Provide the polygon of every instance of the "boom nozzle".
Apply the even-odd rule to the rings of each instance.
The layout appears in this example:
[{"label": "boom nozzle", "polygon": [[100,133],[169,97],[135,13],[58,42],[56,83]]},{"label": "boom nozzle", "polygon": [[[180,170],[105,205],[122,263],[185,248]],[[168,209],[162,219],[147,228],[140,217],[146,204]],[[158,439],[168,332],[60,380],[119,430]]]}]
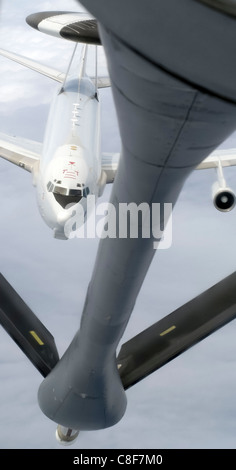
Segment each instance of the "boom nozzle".
[{"label": "boom nozzle", "polygon": [[73,444],[77,437],[78,437],[79,431],[64,427],[65,426],[58,425],[56,431],[56,438],[59,443],[63,445],[69,445]]}]

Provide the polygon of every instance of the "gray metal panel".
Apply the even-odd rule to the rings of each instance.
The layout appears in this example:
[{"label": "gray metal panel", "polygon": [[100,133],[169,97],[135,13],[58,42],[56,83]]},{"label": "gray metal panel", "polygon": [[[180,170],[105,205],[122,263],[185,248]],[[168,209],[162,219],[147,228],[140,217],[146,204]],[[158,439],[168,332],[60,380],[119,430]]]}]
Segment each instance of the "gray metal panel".
[{"label": "gray metal panel", "polygon": [[[236,106],[195,89],[165,72],[150,61],[119,40],[109,31],[100,26],[100,34],[106,51],[122,141],[122,154],[110,201],[117,209],[120,202],[175,203],[185,180],[193,168],[199,163],[235,129],[236,117]],[[140,229],[138,238],[131,239],[109,238],[100,241],[96,260],[84,307],[80,329],[63,357],[39,388],[39,404],[46,415],[63,425],[75,429],[95,429],[110,426],[119,420],[124,414],[126,403],[123,387],[116,366],[116,349],[125,329],[144,279],[155,252],[153,248],[153,238],[142,238]],[[101,8],[100,17],[110,12],[111,28],[116,9],[121,9],[120,3],[108,2],[93,2],[94,10],[96,5]],[[158,49],[151,36],[147,34],[150,51]],[[144,2],[135,2],[135,10],[139,11]],[[102,5],[112,5],[115,10],[102,8]],[[182,19],[179,17],[178,30],[182,28]],[[93,3],[83,1],[84,5],[88,7]],[[123,21],[127,14],[123,9],[122,15]],[[93,406],[93,413],[91,417],[91,402]],[[128,15],[131,25],[132,15]],[[221,62],[217,66],[220,71]],[[119,25],[120,13],[117,20]],[[154,25],[157,30],[154,16]]]},{"label": "gray metal panel", "polygon": [[198,0],[208,5],[212,8],[218,9],[223,12],[230,15],[235,16],[236,16],[236,5],[235,0]]},{"label": "gray metal panel", "polygon": [[[231,17],[196,0],[149,0],[148,4],[143,0],[122,0],[118,2],[114,0],[81,0],[80,2],[100,23],[131,48],[157,66],[191,84],[236,102],[236,91],[235,87],[236,75],[236,65],[233,59],[235,52],[235,17]],[[218,6],[219,2],[213,2]]]}]

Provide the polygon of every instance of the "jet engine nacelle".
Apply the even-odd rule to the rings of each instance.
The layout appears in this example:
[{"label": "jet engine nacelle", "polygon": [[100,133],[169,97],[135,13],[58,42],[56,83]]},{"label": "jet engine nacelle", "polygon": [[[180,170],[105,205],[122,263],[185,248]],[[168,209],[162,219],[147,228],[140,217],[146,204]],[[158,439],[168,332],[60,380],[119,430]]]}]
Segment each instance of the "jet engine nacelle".
[{"label": "jet engine nacelle", "polygon": [[216,209],[223,212],[227,212],[233,209],[235,205],[236,199],[236,197],[233,191],[228,187],[224,186],[220,186],[219,182],[217,182],[213,185],[212,190],[213,203],[216,208]]}]

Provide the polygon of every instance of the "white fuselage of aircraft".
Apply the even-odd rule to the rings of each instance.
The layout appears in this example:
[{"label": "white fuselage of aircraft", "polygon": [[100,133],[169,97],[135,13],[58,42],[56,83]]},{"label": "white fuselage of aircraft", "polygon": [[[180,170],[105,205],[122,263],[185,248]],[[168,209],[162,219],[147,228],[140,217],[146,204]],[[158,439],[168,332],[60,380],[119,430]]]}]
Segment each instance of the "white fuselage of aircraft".
[{"label": "white fuselage of aircraft", "polygon": [[[0,156],[33,174],[33,182],[36,187],[39,210],[43,219],[53,232],[55,238],[67,240],[73,227],[69,220],[75,213],[81,215],[76,222],[76,229],[83,225],[88,216],[87,203],[87,196],[92,195],[94,207],[98,196],[101,196],[106,184],[113,182],[118,168],[119,154],[107,153],[102,155],[100,145],[100,105],[98,93],[98,89],[111,86],[109,77],[98,77],[96,72],[95,79],[90,79],[86,73],[88,46],[84,45],[81,51],[81,57],[78,65],[75,46],[66,74],[14,53],[0,49],[0,55],[4,56],[44,75],[60,83],[51,105],[43,144],[20,137],[15,137],[0,133]],[[74,74],[69,74],[72,64],[76,65],[78,72]]]},{"label": "white fuselage of aircraft", "polygon": [[80,79],[70,78],[65,85],[55,96],[50,110],[42,152],[37,173],[34,178],[37,190],[37,199],[40,212],[42,217],[46,223],[54,232],[55,238],[65,238],[64,229],[65,224],[71,216],[77,204],[81,205],[86,216],[86,199],[88,194],[93,194],[97,199],[99,192],[102,172],[100,142],[100,106],[94,84],[87,76]]}]

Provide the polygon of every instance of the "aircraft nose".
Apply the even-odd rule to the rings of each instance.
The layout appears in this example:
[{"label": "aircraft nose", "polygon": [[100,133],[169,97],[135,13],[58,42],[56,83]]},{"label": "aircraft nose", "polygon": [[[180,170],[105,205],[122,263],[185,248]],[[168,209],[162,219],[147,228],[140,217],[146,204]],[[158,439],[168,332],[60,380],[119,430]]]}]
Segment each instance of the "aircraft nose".
[{"label": "aircraft nose", "polygon": [[57,214],[57,220],[58,224],[63,225],[61,226],[65,225],[65,223],[69,220],[72,215],[73,211],[69,210],[65,211],[62,211]]}]

